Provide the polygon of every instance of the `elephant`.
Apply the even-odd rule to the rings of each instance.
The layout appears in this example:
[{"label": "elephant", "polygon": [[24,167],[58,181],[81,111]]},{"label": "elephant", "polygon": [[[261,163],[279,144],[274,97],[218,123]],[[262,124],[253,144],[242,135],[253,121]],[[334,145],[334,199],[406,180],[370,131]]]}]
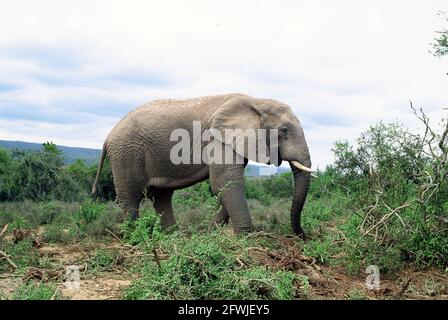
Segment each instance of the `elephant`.
[{"label": "elephant", "polygon": [[[244,170],[249,160],[258,161],[261,159],[248,152],[249,147],[238,151],[224,139],[214,138],[200,142],[201,147],[220,145],[231,152],[232,162],[208,162],[201,159],[192,163],[173,163],[170,157],[176,144],[171,137],[173,130],[180,129],[189,134],[194,134],[193,122],[199,122],[201,135],[212,129],[219,133],[229,129],[276,129],[278,133],[275,143],[266,138],[268,151],[263,163],[279,166],[284,160],[289,162],[295,181],[290,217],[292,229],[296,235],[304,238],[305,234],[301,226],[301,214],[308,192],[312,172],[310,154],[301,124],[289,106],[276,100],[257,98],[237,93],[185,99],[176,99],[156,100],[141,106],[127,114],[111,131],[104,142],[96,177],[91,191],[94,196],[106,155],[109,159],[118,201],[122,206],[125,213],[133,219],[138,219],[140,202],[146,195],[152,200],[154,208],[161,218],[162,228],[170,228],[176,224],[172,206],[172,197],[175,190],[182,189],[209,178],[212,192],[218,195],[220,203],[220,209],[213,218],[211,223],[217,225],[230,222],[235,233],[253,232],[251,217],[245,195],[244,178]],[[196,157],[190,149],[189,157]],[[238,156],[244,161],[235,161]],[[236,139],[240,138],[237,132]]]}]

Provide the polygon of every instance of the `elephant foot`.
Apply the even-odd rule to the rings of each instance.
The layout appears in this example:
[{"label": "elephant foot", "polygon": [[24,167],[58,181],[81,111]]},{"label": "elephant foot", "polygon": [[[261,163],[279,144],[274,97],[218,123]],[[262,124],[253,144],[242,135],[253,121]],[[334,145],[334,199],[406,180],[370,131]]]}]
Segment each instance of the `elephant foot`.
[{"label": "elephant foot", "polygon": [[221,226],[225,225],[229,223],[229,216],[227,212],[224,207],[221,207],[221,208],[215,215],[210,223],[210,227],[212,228]]},{"label": "elephant foot", "polygon": [[297,236],[303,240],[304,241],[308,240],[307,239],[307,237],[305,233],[301,227],[299,231],[297,234]]},{"label": "elephant foot", "polygon": [[167,231],[172,231],[176,228],[177,224],[176,220],[173,214],[167,213],[162,213],[160,222],[162,230]]},{"label": "elephant foot", "polygon": [[249,226],[235,226],[233,227],[234,231],[235,234],[242,235],[252,233],[254,230],[252,225],[247,225]]}]

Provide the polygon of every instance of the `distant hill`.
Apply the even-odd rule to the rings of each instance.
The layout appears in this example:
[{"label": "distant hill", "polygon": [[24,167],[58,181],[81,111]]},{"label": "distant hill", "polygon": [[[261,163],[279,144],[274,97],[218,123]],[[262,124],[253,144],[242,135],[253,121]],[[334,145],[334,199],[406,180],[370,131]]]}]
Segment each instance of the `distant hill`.
[{"label": "distant hill", "polygon": [[[58,149],[59,149],[63,152],[65,163],[68,164],[75,162],[78,159],[82,159],[86,161],[86,163],[91,164],[98,162],[101,154],[101,150],[97,149],[82,148],[76,147],[70,147],[57,145]],[[30,150],[41,150],[43,144],[18,141],[10,141],[0,140],[0,146],[7,149]]]},{"label": "distant hill", "polygon": [[[98,162],[101,154],[101,150],[97,149],[70,147],[58,145],[56,146],[63,152],[65,163],[70,164],[74,162],[78,159],[82,159],[85,160],[87,164],[94,164]],[[286,167],[278,167],[262,165],[255,165],[249,164],[245,170],[245,176],[267,176],[279,174],[290,171],[290,168]],[[8,149],[31,150],[42,150],[42,144],[19,141],[10,141],[0,140],[0,147]]]}]

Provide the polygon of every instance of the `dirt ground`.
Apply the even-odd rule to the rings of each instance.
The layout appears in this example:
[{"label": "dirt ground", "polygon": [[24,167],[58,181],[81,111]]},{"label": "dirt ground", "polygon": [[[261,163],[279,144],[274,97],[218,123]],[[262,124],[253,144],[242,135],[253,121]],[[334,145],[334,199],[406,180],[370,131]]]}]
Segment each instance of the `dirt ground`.
[{"label": "dirt ground", "polygon": [[[46,244],[38,248],[40,257],[45,259],[60,267],[47,269],[30,268],[23,277],[12,274],[0,274],[0,293],[6,296],[10,296],[14,289],[22,283],[31,279],[46,282],[50,281],[58,285],[57,293],[64,299],[87,300],[121,299],[124,291],[138,275],[129,272],[129,263],[142,254],[134,249],[126,246],[117,240],[113,240],[109,243],[71,244],[64,245],[58,244]],[[448,278],[438,270],[434,269],[417,270],[410,267],[392,276],[386,276],[380,279],[380,288],[376,290],[369,290],[365,284],[365,277],[350,275],[342,268],[319,265],[311,258],[304,256],[294,248],[285,246],[285,249],[274,252],[264,248],[252,248],[251,253],[251,258],[259,263],[286,270],[290,270],[308,276],[309,286],[306,296],[297,295],[297,299],[443,299],[448,300]],[[109,250],[114,250],[120,259],[113,268],[102,272],[89,272],[87,263],[91,257],[91,253],[100,247]],[[66,282],[66,267],[72,265],[78,266],[80,271],[80,285],[78,289],[67,287]]]},{"label": "dirt ground", "polygon": [[[87,266],[90,254],[100,247],[107,250],[122,251],[124,248],[117,240],[108,245],[101,244],[93,245],[87,245],[70,244],[66,245],[56,244],[45,244],[38,248],[40,257],[52,262],[60,266],[58,270],[41,268],[30,268],[25,275],[20,277],[13,274],[6,274],[0,275],[0,292],[7,296],[11,294],[20,284],[31,279],[44,282],[56,282],[58,286],[57,293],[65,299],[82,300],[96,300],[119,299],[122,297],[123,290],[131,284],[132,276],[123,268],[117,266],[111,270],[100,272],[88,272]],[[66,284],[67,277],[65,268],[69,266],[75,266],[79,268],[80,274],[80,283],[79,288],[72,288]],[[124,259],[126,254],[123,252]]]}]

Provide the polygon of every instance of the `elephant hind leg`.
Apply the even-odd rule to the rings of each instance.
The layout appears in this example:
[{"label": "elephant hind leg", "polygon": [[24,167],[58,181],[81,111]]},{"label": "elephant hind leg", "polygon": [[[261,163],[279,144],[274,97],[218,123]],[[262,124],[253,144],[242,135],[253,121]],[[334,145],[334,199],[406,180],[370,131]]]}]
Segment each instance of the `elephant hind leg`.
[{"label": "elephant hind leg", "polygon": [[176,221],[173,210],[172,206],[172,202],[173,190],[157,189],[153,189],[151,193],[153,198],[153,204],[156,211],[161,217],[161,224],[163,229],[168,229],[176,225]]},{"label": "elephant hind leg", "polygon": [[118,202],[123,209],[125,217],[130,216],[133,221],[137,220],[139,216],[139,208],[141,201],[143,198],[143,192],[138,188],[121,188],[116,188],[117,194],[117,198]]}]

